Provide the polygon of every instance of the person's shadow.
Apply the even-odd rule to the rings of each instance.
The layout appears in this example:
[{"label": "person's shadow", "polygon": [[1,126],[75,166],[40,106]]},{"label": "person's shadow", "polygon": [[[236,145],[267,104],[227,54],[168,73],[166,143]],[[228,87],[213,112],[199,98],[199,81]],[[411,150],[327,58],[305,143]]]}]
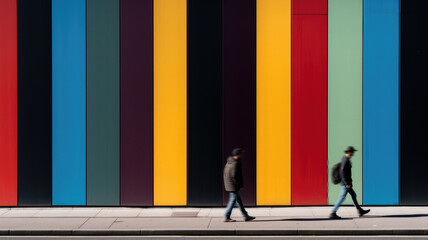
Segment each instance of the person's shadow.
[{"label": "person's shadow", "polygon": [[[265,222],[286,221],[308,221],[306,222],[315,221],[323,221],[344,220],[351,220],[355,218],[346,217],[338,219],[331,219],[327,217],[324,218],[297,218],[277,219],[255,219],[254,222]],[[428,214],[406,214],[400,215],[396,214],[398,215],[366,215],[361,218],[407,218],[424,217],[428,217]],[[358,218],[360,217],[355,217]]]},{"label": "person's shadow", "polygon": [[322,221],[339,220],[349,220],[353,218],[347,218],[335,219],[331,219],[327,217],[325,218],[296,218],[278,219],[256,219],[252,221],[257,222],[266,222],[283,221],[308,221],[306,222],[315,221]]},{"label": "person's shadow", "polygon": [[366,218],[406,218],[423,217],[428,217],[428,214],[399,214],[395,215],[369,215],[363,216]]}]

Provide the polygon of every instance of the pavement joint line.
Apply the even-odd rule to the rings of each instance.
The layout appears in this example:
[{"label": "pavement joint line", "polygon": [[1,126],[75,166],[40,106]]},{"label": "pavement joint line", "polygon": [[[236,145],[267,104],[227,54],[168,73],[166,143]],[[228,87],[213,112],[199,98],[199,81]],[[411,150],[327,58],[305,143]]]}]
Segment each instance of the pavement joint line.
[{"label": "pavement joint line", "polygon": [[87,218],[78,228],[80,229],[85,223],[89,221],[90,218]]},{"label": "pavement joint line", "polygon": [[209,221],[207,229],[209,229],[211,225],[212,219],[211,217],[210,220],[211,221]]},{"label": "pavement joint line", "polygon": [[119,217],[115,218],[114,222],[113,220],[112,222],[108,227],[107,229],[110,229],[113,225],[119,218],[117,218]]},{"label": "pavement joint line", "polygon": [[10,209],[9,209],[4,212],[0,214],[0,217],[6,213],[10,211]]}]

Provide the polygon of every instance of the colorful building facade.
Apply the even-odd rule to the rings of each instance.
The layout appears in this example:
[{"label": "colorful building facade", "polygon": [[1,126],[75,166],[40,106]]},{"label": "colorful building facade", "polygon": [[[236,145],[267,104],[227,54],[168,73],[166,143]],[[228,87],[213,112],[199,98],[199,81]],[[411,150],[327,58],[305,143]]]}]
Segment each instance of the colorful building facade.
[{"label": "colorful building facade", "polygon": [[332,184],[329,170],[343,157],[346,146],[354,146],[358,151],[352,160],[354,185],[359,201],[366,205],[428,205],[428,176],[425,172],[428,167],[423,151],[428,142],[425,106],[428,102],[428,82],[424,79],[428,49],[427,16],[424,12],[428,3],[419,0],[90,0],[0,0],[0,206],[223,206],[228,202],[222,181],[222,169],[232,148],[240,147],[246,150],[243,162],[244,188],[241,193],[246,204],[251,206],[332,205],[339,194],[340,186]]}]

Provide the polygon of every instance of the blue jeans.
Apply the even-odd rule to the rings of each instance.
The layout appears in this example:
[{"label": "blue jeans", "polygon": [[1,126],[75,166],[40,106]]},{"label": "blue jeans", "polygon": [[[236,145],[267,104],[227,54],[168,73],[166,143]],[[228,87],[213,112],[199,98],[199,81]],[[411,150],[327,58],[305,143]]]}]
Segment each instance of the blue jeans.
[{"label": "blue jeans", "polygon": [[239,191],[235,192],[229,192],[229,195],[230,197],[224,217],[226,218],[224,219],[229,219],[231,215],[233,207],[236,205],[238,206],[241,212],[244,217],[248,216],[248,214],[246,211],[242,202],[241,195],[240,197]]},{"label": "blue jeans", "polygon": [[357,196],[355,192],[352,187],[348,189],[347,190],[346,186],[342,186],[341,193],[341,194],[334,207],[333,206],[332,212],[336,213],[338,209],[341,204],[345,199],[347,193],[349,193],[351,196],[355,207],[359,210],[361,209],[361,208],[357,201]]}]

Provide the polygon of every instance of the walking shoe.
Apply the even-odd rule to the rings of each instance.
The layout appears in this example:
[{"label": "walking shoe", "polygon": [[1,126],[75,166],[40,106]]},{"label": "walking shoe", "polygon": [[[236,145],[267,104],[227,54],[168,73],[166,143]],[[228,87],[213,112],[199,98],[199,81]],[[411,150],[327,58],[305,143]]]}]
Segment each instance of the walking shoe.
[{"label": "walking shoe", "polygon": [[246,221],[251,221],[255,219],[256,218],[248,215],[243,219]]},{"label": "walking shoe", "polygon": [[228,219],[224,219],[224,222],[236,222],[236,220],[229,218]]},{"label": "walking shoe", "polygon": [[329,216],[330,219],[341,219],[340,215],[339,217],[335,212],[332,212]]},{"label": "walking shoe", "polygon": [[362,209],[359,209],[359,216],[361,217],[366,214],[370,212],[370,209],[366,210]]}]

